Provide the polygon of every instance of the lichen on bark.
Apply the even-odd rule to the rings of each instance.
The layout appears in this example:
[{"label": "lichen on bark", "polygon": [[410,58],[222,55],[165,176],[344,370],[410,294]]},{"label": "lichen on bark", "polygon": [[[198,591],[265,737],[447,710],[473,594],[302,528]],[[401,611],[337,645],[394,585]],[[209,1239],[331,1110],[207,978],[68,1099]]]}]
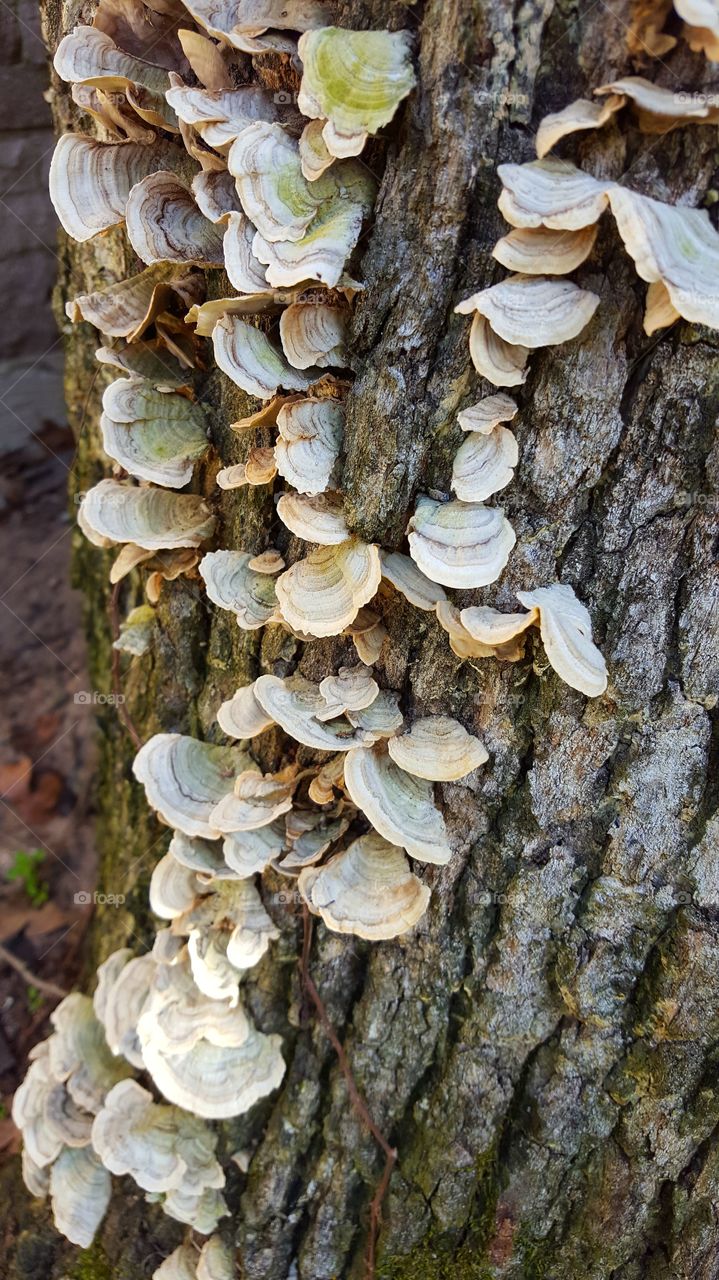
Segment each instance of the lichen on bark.
[{"label": "lichen on bark", "polygon": [[[716,560],[718,366],[715,334],[682,323],[647,340],[640,329],[644,290],[607,219],[594,253],[575,278],[602,296],[594,321],[578,341],[534,355],[516,426],[521,464],[502,501],[519,539],[500,586],[465,598],[512,608],[516,588],[557,578],[573,584],[590,609],[610,670],[610,692],[593,704],[560,683],[534,641],[522,664],[460,663],[435,620],[393,598],[385,618],[391,641],[380,674],[415,711],[455,713],[480,733],[492,756],[479,784],[441,788],[458,851],[449,866],[425,871],[434,892],[428,920],[412,937],[374,946],[317,931],[311,969],[375,1119],[399,1151],[380,1236],[378,1275],[387,1279],[628,1280],[716,1276],[718,1166],[715,1087],[719,972],[716,750],[718,580]],[[423,7],[360,2],[337,6],[340,25],[408,27],[415,32],[420,88],[367,158],[382,178],[375,223],[363,242],[359,270],[368,288],[357,304],[351,343],[355,370],[343,478],[358,533],[397,546],[418,488],[447,489],[451,459],[461,437],[453,416],[479,389],[467,355],[467,322],[451,312],[457,299],[500,278],[490,248],[504,228],[497,210],[496,163],[531,159],[533,131],[542,115],[632,70],[699,93],[712,81],[707,64],[680,45],[661,67],[633,65],[625,46],[630,7],[429,0]],[[320,1025],[303,1018],[297,963],[300,926],[291,904],[269,902],[283,936],[248,984],[251,1011],[264,1030],[283,1033],[288,1069],[280,1094],[226,1127],[226,1151],[252,1151],[248,1175],[235,1175],[230,1192],[240,1272],[247,1280],[355,1280],[362,1275],[368,1207],[382,1163],[375,1144],[349,1104],[344,1080]],[[301,669],[314,678],[352,653],[346,641],[296,642],[240,633],[231,617],[208,609],[196,584],[179,582],[162,592],[158,645],[123,676],[129,710],[143,737],[163,728],[215,736],[218,703],[261,670]],[[128,894],[125,911],[98,915],[87,970],[117,945],[147,943],[146,881],[166,842],[129,773],[134,748],[110,711],[101,718],[100,812],[101,888]],[[3,1212],[9,1280],[36,1276],[148,1276],[179,1233],[124,1182],[88,1261],[61,1244],[42,1211],[13,1189]],[[715,131],[695,126],[656,139],[616,121],[598,134],[570,140],[562,153],[663,200],[700,204],[715,178]],[[58,308],[66,341],[68,410],[78,436],[77,487],[84,490],[101,474],[94,330],[69,325]],[[93,683],[110,691],[107,554],[78,544],[76,574],[86,593]],[[120,232],[81,247],[62,242],[59,300],[134,268]],[[271,536],[272,498],[244,490],[216,496],[220,544],[260,551]],[[249,404],[215,372],[202,391],[213,411],[213,442],[227,465],[243,455],[228,426]],[[78,10],[47,3],[43,13],[50,46],[75,22]],[[281,764],[286,744],[274,733],[262,741],[262,766]],[[67,96],[55,85],[58,125],[69,120]],[[122,596],[125,609],[141,599],[134,579]],[[211,494],[210,472],[199,473],[196,485]],[[223,296],[227,283],[212,277],[212,296]]]}]

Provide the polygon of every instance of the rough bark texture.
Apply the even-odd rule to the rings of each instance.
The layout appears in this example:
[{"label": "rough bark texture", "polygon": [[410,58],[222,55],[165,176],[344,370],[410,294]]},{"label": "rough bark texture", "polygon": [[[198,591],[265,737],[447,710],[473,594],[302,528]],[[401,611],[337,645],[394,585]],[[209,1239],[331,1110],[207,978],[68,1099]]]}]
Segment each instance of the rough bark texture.
[{"label": "rough bark texture", "polygon": [[[601,306],[579,341],[534,355],[517,422],[521,467],[502,499],[519,539],[500,586],[465,598],[511,608],[514,589],[561,578],[589,604],[610,671],[609,694],[589,703],[548,670],[539,642],[522,664],[460,663],[433,618],[388,598],[389,656],[378,667],[384,685],[402,690],[407,711],[453,712],[480,732],[492,756],[477,785],[440,788],[457,852],[448,867],[424,872],[434,891],[429,916],[410,939],[371,947],[317,930],[311,966],[372,1112],[399,1152],[380,1237],[378,1275],[386,1280],[650,1279],[719,1277],[717,1098],[714,1087],[719,1043],[719,867],[716,776],[709,773],[717,697],[716,450],[714,427],[719,399],[716,334],[681,324],[648,340],[640,329],[644,290],[606,217],[595,253],[574,278],[601,295]],[[501,276],[489,253],[504,226],[496,209],[498,162],[530,159],[537,119],[618,75],[642,69],[627,54],[628,5],[450,0],[412,6],[357,1],[338,9],[339,24],[414,28],[421,87],[367,161],[383,177],[374,225],[363,240],[360,270],[369,287],[357,304],[344,483],[358,532],[397,546],[418,488],[447,489],[451,455],[461,439],[453,414],[482,390],[469,364],[466,321],[451,312],[456,300]],[[283,939],[249,982],[251,1007],[262,1028],[284,1034],[288,1069],[281,1093],[227,1129],[227,1150],[253,1150],[249,1173],[230,1186],[240,1274],[248,1280],[355,1280],[362,1275],[368,1207],[381,1166],[378,1150],[353,1111],[333,1052],[317,1023],[302,1024],[297,964],[300,930],[294,905],[271,900],[267,900]],[[302,647],[284,635],[241,634],[229,615],[209,610],[196,586],[179,581],[162,595],[160,640],[150,657],[134,660],[123,681],[131,713],[143,736],[162,728],[218,735],[212,716],[221,698],[262,670],[320,672],[351,651],[344,641]],[[83,1257],[63,1246],[40,1210],[18,1190],[4,1212],[9,1280],[148,1276],[180,1232],[123,1184],[95,1249]],[[132,746],[112,711],[102,719],[102,889],[127,894],[126,907],[99,920],[89,966],[128,937],[139,945],[149,940],[146,879],[167,841],[129,777]],[[659,198],[700,205],[715,181],[716,129],[691,127],[660,138],[638,135],[624,114],[619,125],[568,142],[562,153]],[[93,331],[67,331],[68,405],[80,439],[80,487],[100,476]],[[216,496],[220,544],[260,550],[278,535],[266,491]],[[119,233],[82,247],[64,244],[59,299],[134,268]],[[97,689],[108,689],[107,556],[79,543]],[[244,446],[226,429],[245,400],[215,371],[202,392],[215,411],[213,440],[224,463],[240,460]],[[712,68],[681,45],[647,74],[670,88],[707,91]],[[45,23],[51,46],[78,14],[45,0]],[[278,764],[288,744],[268,734],[262,764]],[[58,119],[66,122],[67,98],[58,93]],[[137,581],[123,606],[141,598]],[[213,493],[209,470],[197,484]]]}]

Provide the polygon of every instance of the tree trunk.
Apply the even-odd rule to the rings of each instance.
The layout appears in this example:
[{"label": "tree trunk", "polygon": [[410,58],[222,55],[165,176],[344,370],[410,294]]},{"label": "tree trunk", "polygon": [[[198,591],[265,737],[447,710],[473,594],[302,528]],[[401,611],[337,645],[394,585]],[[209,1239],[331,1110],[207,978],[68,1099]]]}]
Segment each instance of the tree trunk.
[{"label": "tree trunk", "polygon": [[[589,703],[551,672],[538,639],[519,664],[459,661],[435,619],[392,597],[384,609],[390,637],[377,671],[409,711],[455,714],[480,733],[492,757],[479,784],[438,788],[457,852],[447,868],[419,868],[433,892],[429,915],[408,938],[373,946],[316,929],[309,965],[374,1120],[398,1153],[378,1241],[377,1276],[387,1280],[520,1280],[646,1280],[719,1277],[717,1097],[714,1087],[719,1039],[719,868],[716,778],[708,775],[717,700],[716,448],[712,449],[719,397],[716,334],[681,323],[647,339],[641,321],[645,290],[607,217],[593,255],[573,278],[602,296],[595,318],[576,342],[534,353],[516,424],[521,464],[501,500],[519,538],[500,585],[458,599],[512,609],[515,590],[554,580],[571,583],[588,606],[611,674],[608,694]],[[707,91],[712,67],[681,42],[663,61],[636,60],[627,51],[628,4],[430,0],[424,7],[353,0],[338,7],[337,25],[414,30],[420,86],[366,160],[382,179],[375,217],[355,269],[368,286],[356,303],[343,482],[355,530],[366,539],[399,547],[417,491],[448,488],[451,459],[461,437],[454,414],[481,391],[469,361],[467,320],[452,313],[455,302],[501,277],[490,251],[505,228],[497,208],[497,163],[530,160],[538,119],[618,76],[638,72],[674,90]],[[358,1280],[363,1275],[370,1207],[384,1159],[352,1104],[337,1057],[319,1021],[304,1009],[298,965],[303,926],[297,907],[271,898],[265,897],[283,936],[247,983],[251,1010],[262,1029],[283,1034],[288,1073],[279,1094],[225,1127],[227,1152],[251,1151],[250,1170],[229,1185],[240,1274],[247,1280]],[[231,615],[210,608],[196,583],[180,580],[162,590],[159,644],[122,672],[126,706],[142,738],[162,729],[216,738],[218,703],[263,670],[320,676],[352,654],[347,639],[301,644],[279,631],[241,633]],[[98,783],[102,891],[127,895],[125,906],[99,910],[87,970],[126,939],[139,949],[152,939],[146,882],[167,841],[129,772],[134,748],[115,710],[101,714],[102,762]],[[3,1214],[9,1277],[148,1277],[181,1232],[123,1182],[95,1247],[79,1261],[22,1191],[14,1191]],[[716,162],[716,127],[687,127],[660,137],[638,133],[625,112],[620,123],[566,140],[560,154],[672,203],[709,204]],[[63,300],[137,269],[120,231],[80,246],[63,240],[57,311],[66,338],[68,404],[78,436],[77,486],[84,490],[102,475],[94,330],[64,320]],[[259,551],[271,543],[272,498],[267,488],[218,493],[209,467],[196,480],[218,511],[218,545]],[[76,567],[85,592],[95,688],[110,692],[109,556],[78,539]],[[201,391],[213,414],[213,442],[224,466],[247,455],[227,424],[254,406],[214,368]],[[76,21],[79,6],[41,0],[49,47]],[[266,734],[261,764],[277,767],[289,744]],[[58,127],[72,119],[66,86],[54,85]],[[122,593],[122,614],[143,598],[140,573]],[[228,282],[214,272],[209,295],[224,296]]]}]

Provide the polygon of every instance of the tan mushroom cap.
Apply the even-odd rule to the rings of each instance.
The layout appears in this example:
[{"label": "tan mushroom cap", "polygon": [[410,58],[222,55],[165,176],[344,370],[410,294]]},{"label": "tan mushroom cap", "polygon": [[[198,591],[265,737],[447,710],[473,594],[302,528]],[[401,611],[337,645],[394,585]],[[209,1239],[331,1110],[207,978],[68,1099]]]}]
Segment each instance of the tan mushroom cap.
[{"label": "tan mushroom cap", "polygon": [[371,666],[378,661],[385,641],[389,633],[383,621],[373,611],[363,607],[358,613],[353,621],[347,628],[347,634],[351,635],[359,660],[366,665]]},{"label": "tan mushroom cap", "polygon": [[594,90],[596,95],[621,94],[632,100],[637,109],[640,129],[644,132],[666,132],[673,127],[690,124],[705,124],[716,123],[717,117],[716,106],[709,106],[704,95],[659,86],[640,76],[628,76]]},{"label": "tan mushroom cap", "polygon": [[222,550],[206,554],[199,564],[199,571],[205,585],[209,599],[221,608],[234,612],[241,628],[245,630],[257,630],[277,617],[277,602],[275,580],[270,576],[249,569],[250,556],[246,553],[232,550]]},{"label": "tan mushroom cap", "polygon": [[236,775],[251,768],[257,769],[249,756],[238,747],[218,747],[181,734],[156,734],[143,745],[133,761],[133,774],[144,785],[148,802],[170,826],[190,836],[212,839],[219,837],[220,829],[212,823],[213,812],[221,798],[231,793]]},{"label": "tan mushroom cap", "polygon": [[482,502],[509,484],[513,478],[519,455],[517,442],[512,432],[505,427],[496,426],[489,435],[471,431],[456,453],[453,464],[451,486],[458,498],[465,502]]},{"label": "tan mushroom cap", "polygon": [[561,275],[571,273],[589,257],[595,242],[598,229],[597,224],[574,231],[560,231],[545,227],[529,228],[516,228],[498,241],[492,252],[492,256],[510,271],[533,275]]},{"label": "tan mushroom cap", "polygon": [[298,888],[312,911],[320,916],[327,927],[335,931],[376,941],[397,937],[411,929],[425,913],[430,897],[430,890],[412,873],[406,856],[402,849],[389,843],[375,832],[357,839],[319,868],[311,867],[300,871]]},{"label": "tan mushroom cap", "polygon": [[268,674],[258,678],[254,685],[255,697],[268,716],[298,742],[318,750],[331,751],[345,751],[360,746],[366,740],[363,734],[357,733],[348,722],[339,718],[331,723],[325,723],[319,717],[328,705],[318,685],[299,675],[283,678]]},{"label": "tan mushroom cap", "polygon": [[526,366],[530,352],[527,346],[509,344],[495,332],[490,323],[484,316],[477,312],[473,317],[469,339],[469,349],[473,365],[478,373],[496,386],[517,386],[525,382],[528,372]]},{"label": "tan mushroom cap", "polygon": [[49,180],[50,197],[61,224],[73,239],[82,242],[123,222],[128,197],[133,186],[180,153],[171,144],[158,140],[152,147],[132,142],[109,146],[84,135],[66,134],[59,139],[51,162]]},{"label": "tan mushroom cap", "polygon": [[165,69],[127,54],[104,32],[92,26],[77,26],[59,42],[53,61],[53,66],[60,78],[67,82],[97,86],[109,92],[124,90],[129,85],[140,84],[155,94],[163,95],[169,84],[168,74]]},{"label": "tan mushroom cap", "polygon": [[280,319],[280,334],[282,346],[287,359],[294,368],[305,369],[315,365],[344,367],[347,362],[346,341],[349,312],[347,307],[321,302],[300,302],[291,305],[282,312]]},{"label": "tan mushroom cap", "polygon": [[[714,328],[719,327],[719,233],[714,229],[706,210],[667,205],[624,188],[617,188],[610,193],[611,206],[620,235],[640,277],[649,283],[662,282],[666,288],[671,305],[685,319]],[[656,296],[651,323],[656,319]]]},{"label": "tan mushroom cap", "polygon": [[673,306],[668,289],[662,280],[650,283],[647,293],[643,327],[646,334],[651,335],[656,331],[674,324],[680,317],[679,311]]},{"label": "tan mushroom cap", "polygon": [[387,754],[377,749],[364,748],[348,753],[344,763],[344,777],[347,790],[353,802],[366,816],[377,832],[392,844],[401,846],[416,860],[445,866],[451,856],[446,827],[442,815],[435,805],[432,784],[407,773],[397,766]]},{"label": "tan mushroom cap", "polygon": [[591,618],[587,609],[577,598],[572,588],[563,584],[553,584],[548,587],[537,588],[531,591],[517,592],[517,597],[527,609],[538,609],[541,635],[547,657],[554,670],[568,685],[590,697],[600,696],[607,688],[607,670],[604,658],[592,640]]},{"label": "tan mushroom cap", "polygon": [[[626,100],[620,87],[621,81],[612,86],[605,86],[605,91],[612,90],[612,96],[600,103],[584,99],[576,100],[558,112],[549,114],[542,119],[538,128],[536,138],[536,150],[538,158],[542,159],[563,138],[578,131],[593,129],[601,127],[624,106]],[[603,91],[595,89],[595,93]]]},{"label": "tan mushroom cap", "polygon": [[507,614],[486,606],[477,606],[461,610],[459,616],[461,625],[473,640],[490,647],[496,657],[511,661],[516,661],[523,657],[527,630],[537,623],[539,616],[538,609],[533,609],[526,613],[513,613]]},{"label": "tan mushroom cap", "polygon": [[293,565],[276,579],[276,592],[282,614],[290,626],[303,633],[318,637],[338,635],[352,622],[361,606],[369,602],[379,588],[381,577],[381,565],[378,547],[353,539],[334,546],[321,546]]},{"label": "tan mushroom cap", "polygon": [[489,756],[481,741],[470,733],[456,720],[447,716],[431,716],[417,719],[408,732],[389,739],[387,745],[389,754],[394,763],[406,772],[431,781],[455,781],[462,778],[487,761]]},{"label": "tan mushroom cap", "polygon": [[595,223],[607,206],[609,190],[615,185],[610,181],[597,179],[565,161],[549,157],[523,164],[502,164],[497,171],[504,187],[498,202],[498,207],[507,221],[514,227],[536,227],[543,226],[560,230],[577,230]]},{"label": "tan mushroom cap", "polygon": [[96,536],[117,543],[131,543],[148,550],[157,550],[197,546],[213,532],[215,520],[204,501],[195,494],[178,494],[158,488],[139,488],[127,483],[105,478],[85,494],[78,513],[78,523],[85,532],[90,531]]},{"label": "tan mushroom cap", "polygon": [[374,702],[379,693],[379,687],[373,677],[370,669],[363,664],[359,664],[353,667],[341,666],[336,675],[326,676],[319,684],[319,691],[326,704],[326,708],[315,713],[319,720],[325,721],[349,711],[361,711]]},{"label": "tan mushroom cap", "polygon": [[433,581],[452,587],[480,587],[495,581],[503,571],[516,540],[515,535],[501,508],[488,508],[479,503],[450,502],[442,503],[425,496],[420,496],[408,527],[410,554],[423,573]]},{"label": "tan mushroom cap", "polygon": [[280,572],[286,567],[286,563],[280,552],[274,548],[268,548],[268,549],[251,558],[248,567],[256,572],[266,574],[273,576]]},{"label": "tan mushroom cap", "polygon": [[484,658],[496,656],[494,648],[473,638],[461,621],[460,610],[449,601],[438,603],[435,610],[439,623],[449,636],[450,648],[454,654],[464,660],[472,658]]},{"label": "tan mushroom cap", "polygon": [[111,1193],[111,1181],[109,1172],[104,1168],[98,1157],[90,1147],[79,1149],[65,1148],[51,1167],[49,1183],[49,1188],[54,1221],[58,1231],[72,1243],[83,1249],[89,1248],[109,1204]]},{"label": "tan mushroom cap", "polygon": [[565,342],[576,337],[590,320],[599,303],[598,295],[580,288],[571,282],[543,276],[513,275],[498,284],[473,295],[454,308],[461,314],[468,314],[474,311],[485,317],[497,335],[510,345],[522,345],[531,349]]},{"label": "tan mushroom cap", "polygon": [[222,230],[201,213],[188,185],[168,171],[161,169],[150,174],[132,188],[127,200],[125,213],[127,234],[131,244],[140,259],[149,265],[162,262],[171,262],[209,267],[224,265]]},{"label": "tan mushroom cap", "polygon": [[321,545],[336,545],[348,540],[351,536],[344,517],[344,504],[342,496],[336,492],[329,491],[311,495],[300,493],[287,493],[282,495],[277,502],[277,514],[289,530],[301,539]]},{"label": "tan mushroom cap", "polygon": [[457,422],[464,431],[490,434],[498,424],[513,420],[518,411],[518,406],[512,398],[502,392],[487,397],[457,413]]},{"label": "tan mushroom cap", "polygon": [[191,272],[172,263],[161,263],[147,268],[140,273],[88,295],[79,296],[66,303],[66,313],[73,322],[87,320],[106,335],[125,338],[134,343],[149,325],[168,305],[174,294],[188,306],[193,306],[204,293],[204,280],[198,272]]},{"label": "tan mushroom cap", "polygon": [[234,788],[222,797],[212,811],[211,821],[218,831],[225,833],[252,830],[268,825],[291,808],[295,784],[294,780],[285,781],[280,775],[262,775],[255,767],[244,771],[235,779]]},{"label": "tan mushroom cap", "polygon": [[322,493],[330,486],[338,461],[342,443],[345,417],[342,405],[334,400],[303,398],[282,406],[277,413],[277,425],[280,433],[275,446],[275,458],[278,472],[301,493],[311,495]]},{"label": "tan mushroom cap", "polygon": [[342,836],[349,826],[349,820],[316,811],[307,811],[293,810],[292,814],[287,814],[287,841],[290,848],[278,866],[284,872],[299,870],[317,862],[331,846]]},{"label": "tan mushroom cap", "polygon": [[[329,9],[317,0],[190,0],[186,7],[198,23],[211,35],[245,52],[253,53],[271,49],[294,53],[295,45],[293,40],[277,39],[277,31],[302,31],[325,24],[329,17]],[[265,29],[270,29],[270,37],[265,37]]]},{"label": "tan mushroom cap", "polygon": [[197,1269],[198,1253],[193,1243],[179,1245],[153,1272],[152,1280],[197,1280]]},{"label": "tan mushroom cap", "polygon": [[197,1264],[197,1280],[235,1280],[236,1273],[234,1252],[226,1242],[218,1235],[212,1235],[204,1244],[201,1250]]},{"label": "tan mushroom cap", "polygon": [[427,577],[416,565],[410,557],[398,552],[389,552],[381,550],[382,577],[391,583],[412,605],[426,612],[433,612],[437,603],[447,598],[442,587]]},{"label": "tan mushroom cap", "polygon": [[212,335],[215,358],[220,369],[241,389],[262,399],[271,399],[281,387],[291,390],[306,390],[318,376],[314,369],[306,373],[293,369],[264,333],[245,321],[238,315],[224,314],[217,321],[212,330]]}]

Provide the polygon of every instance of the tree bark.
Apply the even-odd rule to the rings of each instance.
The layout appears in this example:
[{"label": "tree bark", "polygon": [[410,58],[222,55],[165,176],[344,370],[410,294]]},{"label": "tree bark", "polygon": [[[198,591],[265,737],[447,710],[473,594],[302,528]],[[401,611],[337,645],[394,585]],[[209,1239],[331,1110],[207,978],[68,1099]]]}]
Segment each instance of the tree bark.
[{"label": "tree bark", "polygon": [[[515,590],[556,579],[572,584],[589,607],[611,674],[608,694],[590,703],[555,677],[537,640],[522,663],[460,662],[435,620],[393,597],[384,602],[390,641],[378,666],[381,684],[400,691],[407,711],[455,714],[480,733],[492,756],[479,784],[438,788],[457,852],[448,867],[420,869],[433,891],[428,917],[409,938],[373,946],[316,928],[309,966],[375,1121],[398,1152],[379,1237],[377,1275],[385,1280],[578,1280],[708,1280],[719,1275],[719,1103],[714,1086],[719,1045],[719,866],[716,775],[708,771],[717,728],[719,592],[716,563],[719,377],[716,334],[682,322],[647,339],[641,321],[645,290],[607,217],[594,253],[573,278],[602,296],[595,318],[577,341],[534,353],[516,424],[521,464],[501,500],[519,540],[499,585],[457,599],[512,608]],[[417,491],[448,488],[452,455],[461,441],[455,411],[484,392],[469,362],[467,320],[452,313],[456,301],[502,277],[490,250],[505,228],[497,209],[497,163],[531,159],[538,120],[617,76],[639,72],[671,89],[707,92],[713,69],[682,42],[660,62],[629,57],[629,4],[434,0],[413,6],[354,0],[337,7],[337,25],[414,30],[420,87],[365,159],[382,180],[374,219],[355,269],[368,286],[356,303],[343,482],[356,532],[385,546],[399,546]],[[351,1103],[338,1060],[318,1019],[306,1016],[298,966],[303,927],[297,907],[272,899],[280,880],[265,895],[282,938],[247,982],[251,1010],[262,1029],[283,1034],[288,1071],[280,1093],[224,1128],[225,1151],[253,1153],[246,1177],[234,1171],[229,1189],[240,1274],[247,1280],[356,1280],[363,1275],[369,1209],[384,1159]],[[352,655],[346,639],[301,644],[282,633],[241,633],[230,615],[211,609],[196,584],[182,579],[163,589],[158,645],[122,672],[126,705],[142,737],[164,729],[218,739],[217,704],[262,670],[318,676]],[[118,945],[150,943],[147,878],[168,843],[129,773],[134,747],[110,708],[101,715],[102,764],[98,781],[102,890],[126,895],[125,907],[98,912],[87,971]],[[1,1209],[9,1277],[148,1277],[181,1233],[123,1182],[96,1246],[80,1261],[21,1190]],[[659,199],[696,205],[715,201],[716,127],[685,127],[661,137],[637,133],[625,111],[619,122],[563,143],[561,154]],[[64,299],[137,269],[121,231],[80,246],[63,240],[57,311],[66,340],[68,405],[78,436],[78,490],[102,476],[95,330],[64,320]],[[217,493],[214,464],[196,478],[219,512],[218,545],[260,551],[277,537],[267,489]],[[85,590],[95,687],[110,691],[109,556],[78,540],[77,575]],[[227,423],[254,406],[213,369],[200,390],[213,412],[213,442],[224,466],[246,455]],[[40,0],[50,48],[77,19],[80,6]],[[274,734],[261,738],[263,767],[281,764],[289,742]],[[58,128],[73,118],[64,85],[54,85]],[[123,614],[143,597],[137,572],[122,595]],[[218,272],[209,277],[211,296],[224,296],[228,283]]]}]

